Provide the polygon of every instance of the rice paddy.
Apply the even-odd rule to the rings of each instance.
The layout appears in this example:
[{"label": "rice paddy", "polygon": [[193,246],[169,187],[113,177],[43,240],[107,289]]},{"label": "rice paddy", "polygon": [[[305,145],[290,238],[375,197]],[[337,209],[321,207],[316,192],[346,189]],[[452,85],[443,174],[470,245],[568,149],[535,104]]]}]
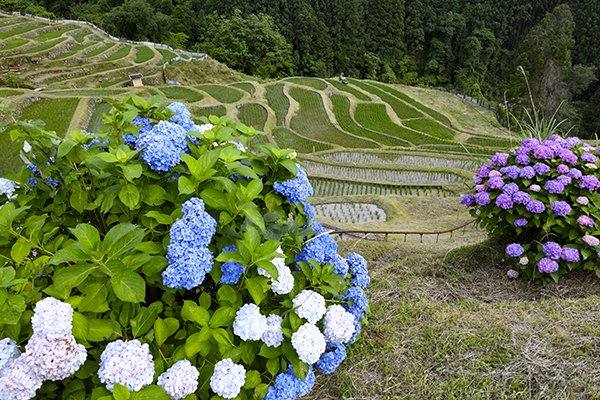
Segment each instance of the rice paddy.
[{"label": "rice paddy", "polygon": [[325,204],[318,204],[314,206],[315,215],[319,217],[326,217],[338,223],[347,224],[364,224],[374,222],[386,222],[386,215],[385,210],[374,204],[368,203],[327,203]]}]

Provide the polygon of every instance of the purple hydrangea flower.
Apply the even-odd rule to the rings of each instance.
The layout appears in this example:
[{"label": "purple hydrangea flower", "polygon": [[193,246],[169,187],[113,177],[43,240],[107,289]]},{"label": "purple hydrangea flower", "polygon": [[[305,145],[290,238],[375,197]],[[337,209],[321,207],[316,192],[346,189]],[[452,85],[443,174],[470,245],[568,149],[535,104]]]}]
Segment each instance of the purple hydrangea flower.
[{"label": "purple hydrangea flower", "polygon": [[507,271],[507,277],[511,279],[516,279],[520,276],[519,275],[518,271],[514,270],[515,269],[511,269]]},{"label": "purple hydrangea flower", "polygon": [[488,185],[490,189],[499,189],[503,187],[504,186],[504,182],[502,178],[497,176],[493,176],[495,177],[490,178],[488,182]]},{"label": "purple hydrangea flower", "polygon": [[582,176],[583,175],[581,171],[575,168],[571,168],[567,175],[569,177],[573,179],[580,179]]},{"label": "purple hydrangea flower", "polygon": [[554,194],[559,194],[563,192],[564,190],[564,185],[559,182],[556,180],[550,180],[548,181],[547,181],[544,187],[549,193]]},{"label": "purple hydrangea flower", "polygon": [[547,242],[542,245],[542,249],[545,255],[551,259],[556,260],[560,259],[562,250],[561,246],[558,243],[554,242]]},{"label": "purple hydrangea flower", "polygon": [[475,184],[481,184],[483,181],[484,180],[480,177],[476,175],[474,177],[473,175],[472,182]]},{"label": "purple hydrangea flower", "polygon": [[580,260],[580,254],[578,250],[573,248],[566,248],[566,247],[562,249],[561,258],[566,261],[569,262],[573,263],[581,261]]},{"label": "purple hydrangea flower", "polygon": [[541,163],[536,163],[533,167],[535,171],[538,175],[543,175],[549,172],[550,172],[550,168],[548,165]]},{"label": "purple hydrangea flower", "polygon": [[498,152],[492,158],[492,163],[497,166],[505,166],[507,163],[509,155],[504,153]]},{"label": "purple hydrangea flower", "polygon": [[576,155],[571,151],[570,150],[566,150],[560,155],[560,159],[565,162],[572,165],[576,164],[578,159]]},{"label": "purple hydrangea flower", "polygon": [[526,218],[519,218],[514,221],[514,226],[517,227],[522,227],[527,225],[528,221]]},{"label": "purple hydrangea flower", "polygon": [[596,176],[590,175],[585,175],[587,176],[582,176],[580,179],[579,187],[583,189],[587,189],[591,191],[594,191],[600,188],[600,182]]},{"label": "purple hydrangea flower", "polygon": [[491,170],[491,167],[489,163],[484,163],[480,168],[477,173],[477,176],[481,178],[487,178]]},{"label": "purple hydrangea flower", "polygon": [[597,159],[597,157],[591,153],[585,152],[580,155],[580,158],[584,161],[590,163],[596,163]]},{"label": "purple hydrangea flower", "polygon": [[558,263],[555,261],[549,258],[542,258],[538,263],[538,268],[539,272],[544,273],[552,273],[557,271],[559,267]]},{"label": "purple hydrangea flower", "polygon": [[462,195],[460,199],[460,204],[462,204],[468,207],[472,207],[476,205],[475,199],[473,195]]},{"label": "purple hydrangea flower", "polygon": [[520,177],[526,179],[531,179],[536,176],[536,172],[534,168],[530,166],[526,166],[522,168],[520,172]]},{"label": "purple hydrangea flower", "polygon": [[524,252],[524,248],[520,244],[516,243],[511,243],[513,244],[509,244],[506,248],[506,253],[509,255],[513,257],[517,257],[521,256]]},{"label": "purple hydrangea flower", "polygon": [[577,221],[580,225],[588,227],[593,227],[594,225],[594,220],[590,217],[586,215],[580,215],[582,216],[578,217]]},{"label": "purple hydrangea flower", "polygon": [[535,214],[539,214],[545,211],[546,207],[545,207],[544,203],[539,200],[531,200],[526,206],[527,211],[528,211]]},{"label": "purple hydrangea flower", "polygon": [[524,165],[528,165],[531,161],[530,157],[526,154],[517,154],[515,158],[515,161],[519,164]]},{"label": "purple hydrangea flower", "polygon": [[586,234],[586,235],[583,236],[582,239],[586,244],[592,247],[595,247],[599,245],[600,243],[600,239],[599,239],[594,236]]},{"label": "purple hydrangea flower", "polygon": [[589,204],[589,200],[588,197],[584,196],[580,196],[576,198],[576,202],[579,204],[584,206]]},{"label": "purple hydrangea flower", "polygon": [[489,178],[500,177],[502,177],[502,173],[500,171],[496,170],[491,170],[488,175]]},{"label": "purple hydrangea flower", "polygon": [[480,185],[476,185],[475,188],[476,192],[482,192],[487,191],[487,186],[482,184],[478,184]]},{"label": "purple hydrangea flower", "polygon": [[531,199],[529,194],[525,192],[521,191],[515,192],[512,196],[513,201],[518,204],[527,205],[530,201]]},{"label": "purple hydrangea flower", "polygon": [[539,145],[533,149],[533,154],[534,158],[539,159],[552,159],[554,156],[554,152],[550,147],[543,145]]},{"label": "purple hydrangea flower", "polygon": [[509,177],[510,179],[514,180],[518,178],[520,174],[520,168],[516,166],[512,165],[510,166],[501,168],[500,171],[502,173]]},{"label": "purple hydrangea flower", "polygon": [[474,198],[476,202],[479,206],[485,206],[491,203],[490,194],[487,192],[481,192],[474,195]]},{"label": "purple hydrangea flower", "polygon": [[537,139],[533,138],[527,138],[529,139],[525,139],[522,143],[522,147],[528,149],[532,149],[539,145],[539,141]]},{"label": "purple hydrangea flower", "polygon": [[520,190],[517,184],[515,183],[510,183],[505,185],[504,186],[502,189],[503,193],[510,195],[512,195]]},{"label": "purple hydrangea flower", "polygon": [[565,186],[569,185],[572,181],[573,180],[569,177],[565,175],[561,175],[556,178],[556,181],[558,181],[558,182]]},{"label": "purple hydrangea flower", "polygon": [[576,146],[582,143],[580,139],[578,137],[572,136],[565,139],[565,141],[571,146]]},{"label": "purple hydrangea flower", "polygon": [[567,174],[569,171],[570,170],[568,166],[564,164],[559,164],[556,169],[559,174]]},{"label": "purple hydrangea flower", "polygon": [[557,216],[563,217],[570,213],[572,209],[571,208],[571,207],[567,202],[563,201],[555,201],[551,203],[551,208]]},{"label": "purple hydrangea flower", "polygon": [[513,203],[512,198],[509,194],[503,193],[496,198],[495,204],[499,207],[506,210],[506,209],[510,209],[512,208],[514,204]]}]

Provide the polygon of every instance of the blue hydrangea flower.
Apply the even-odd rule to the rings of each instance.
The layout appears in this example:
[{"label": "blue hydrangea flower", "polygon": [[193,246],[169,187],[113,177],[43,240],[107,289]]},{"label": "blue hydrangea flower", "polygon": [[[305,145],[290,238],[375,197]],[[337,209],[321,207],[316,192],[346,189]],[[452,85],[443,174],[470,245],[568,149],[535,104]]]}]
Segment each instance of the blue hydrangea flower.
[{"label": "blue hydrangea flower", "polygon": [[515,165],[511,165],[500,169],[500,172],[504,174],[513,180],[517,179],[519,177],[521,169]]},{"label": "blue hydrangea flower", "polygon": [[305,244],[301,253],[297,254],[295,257],[295,262],[307,262],[311,259],[315,260],[319,263],[324,263],[326,254],[334,254],[337,250],[337,244],[330,234],[325,233],[326,231],[318,222],[312,222],[312,228],[316,231],[317,235]]},{"label": "blue hydrangea flower", "polygon": [[[166,107],[171,111],[175,113],[169,120],[183,128],[185,132],[189,132],[195,129],[195,125],[191,118],[191,113],[187,109],[183,103],[175,102]],[[187,135],[188,139],[194,143],[194,144],[198,142],[198,138],[192,135]]]},{"label": "blue hydrangea flower", "polygon": [[538,263],[538,268],[539,272],[544,273],[551,273],[556,272],[559,268],[559,266],[557,262],[549,258],[542,258]]},{"label": "blue hydrangea flower", "polygon": [[509,155],[504,153],[498,152],[491,158],[492,163],[496,166],[505,166],[507,163]]},{"label": "blue hydrangea flower", "polygon": [[509,195],[512,195],[520,190],[517,184],[513,183],[508,183],[510,184],[506,184],[502,189],[503,193],[505,193]]},{"label": "blue hydrangea flower", "polygon": [[364,288],[368,287],[370,283],[370,278],[368,274],[367,263],[365,259],[360,255],[356,253],[352,253],[348,256],[347,260],[352,278],[351,278],[350,282],[352,286],[356,286]]},{"label": "blue hydrangea flower", "polygon": [[[226,262],[221,265],[221,270],[223,274],[220,281],[221,284],[229,284],[236,285],[246,269],[246,267],[236,262]],[[231,245],[223,248],[221,252],[233,252],[237,251],[235,245]]]},{"label": "blue hydrangea flower", "polygon": [[476,205],[475,197],[472,195],[462,195],[460,199],[460,204],[462,204],[468,207],[472,207]]},{"label": "blue hydrangea flower", "polygon": [[[146,133],[152,129],[152,125],[150,120],[146,118],[140,116],[136,116],[136,118],[130,123],[139,127],[138,136]],[[135,145],[137,138],[134,134],[127,134],[123,133],[122,135],[125,143],[129,145]]]},{"label": "blue hydrangea flower", "polygon": [[276,378],[275,385],[269,387],[268,392],[264,400],[293,400],[297,398],[308,394],[314,385],[315,380],[316,378],[312,366],[309,366],[309,370],[305,379],[303,380],[297,377],[291,365],[290,366],[287,371],[279,374]]},{"label": "blue hydrangea flower", "polygon": [[345,344],[327,344],[327,350],[320,358],[316,363],[316,367],[321,373],[325,374],[329,374],[334,372],[345,359],[347,354]]},{"label": "blue hydrangea flower", "polygon": [[581,178],[583,174],[582,173],[579,169],[573,168],[568,172],[567,176],[573,179],[579,179]]},{"label": "blue hydrangea flower", "polygon": [[337,252],[331,256],[327,255],[326,256],[324,261],[334,266],[334,273],[335,273],[345,278],[349,270],[349,266],[347,261],[341,256]]},{"label": "blue hydrangea flower", "polygon": [[506,248],[506,253],[512,257],[517,257],[521,256],[524,252],[524,248],[519,244],[517,243],[511,243],[513,244],[509,244]]},{"label": "blue hydrangea flower", "polygon": [[298,164],[296,178],[280,182],[275,182],[274,187],[275,191],[284,196],[289,201],[295,204],[300,203],[313,195],[313,189],[303,168]]},{"label": "blue hydrangea flower", "polygon": [[140,153],[143,160],[147,164],[155,171],[168,171],[181,162],[181,154],[187,150],[186,131],[178,125],[167,121],[160,121],[158,124],[148,131],[140,133],[135,145],[136,149],[142,149]]},{"label": "blue hydrangea flower", "polygon": [[514,221],[514,226],[517,227],[522,227],[527,225],[528,221],[526,218],[519,218]]},{"label": "blue hydrangea flower", "polygon": [[368,306],[368,301],[364,292],[360,287],[350,287],[346,292],[343,298],[343,307],[349,312],[354,315],[356,320],[360,320]]},{"label": "blue hydrangea flower", "polygon": [[536,171],[533,167],[529,166],[525,166],[527,167],[523,167],[520,172],[520,177],[524,178],[525,179],[531,179],[536,176]]},{"label": "blue hydrangea flower", "polygon": [[488,182],[488,185],[490,189],[499,189],[503,187],[504,185],[504,180],[499,176],[494,176],[490,178]]},{"label": "blue hydrangea flower", "polygon": [[563,201],[555,201],[551,203],[551,208],[557,216],[563,217],[570,213],[572,209],[571,208],[571,207],[567,202]]},{"label": "blue hydrangea flower", "polygon": [[519,204],[526,205],[530,202],[531,198],[529,194],[520,190],[512,195],[512,199],[514,203]]},{"label": "blue hydrangea flower", "polygon": [[543,175],[549,172],[550,172],[550,168],[548,165],[541,163],[536,163],[533,167],[535,171],[538,175]]}]

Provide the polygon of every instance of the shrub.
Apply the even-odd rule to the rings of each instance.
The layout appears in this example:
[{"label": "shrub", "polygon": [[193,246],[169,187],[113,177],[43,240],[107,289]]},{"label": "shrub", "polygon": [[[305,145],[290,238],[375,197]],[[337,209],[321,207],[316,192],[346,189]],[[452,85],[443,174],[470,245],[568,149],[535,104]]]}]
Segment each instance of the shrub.
[{"label": "shrub", "polygon": [[202,118],[204,125],[197,126],[184,106],[176,102],[163,109],[158,98],[144,99],[133,96],[115,105],[97,136],[74,130],[66,140],[33,124],[18,122],[9,130],[13,140],[27,143],[21,155],[32,162],[17,175],[18,186],[2,184],[0,221],[0,338],[0,385],[0,398],[39,398],[110,399],[162,398],[294,398],[309,392],[315,380],[315,370],[330,374],[346,355],[345,345],[355,341],[368,304],[363,289],[369,282],[364,258],[352,253],[347,260],[337,253],[337,244],[314,219],[313,209],[306,201],[313,191],[292,150],[263,143],[248,149],[256,130],[218,117]]},{"label": "shrub", "polygon": [[551,278],[555,281],[572,270],[593,270],[600,277],[598,237],[600,230],[600,198],[597,191],[600,187],[597,168],[598,150],[574,137],[565,139],[554,135],[540,143],[537,139],[531,138],[524,140],[520,147],[511,150],[510,154],[496,153],[489,162],[483,165],[472,180],[475,184],[474,193],[461,197],[461,203],[471,207],[471,213],[489,233],[510,243],[506,248],[507,254],[518,259],[521,271],[525,276],[544,282]]}]

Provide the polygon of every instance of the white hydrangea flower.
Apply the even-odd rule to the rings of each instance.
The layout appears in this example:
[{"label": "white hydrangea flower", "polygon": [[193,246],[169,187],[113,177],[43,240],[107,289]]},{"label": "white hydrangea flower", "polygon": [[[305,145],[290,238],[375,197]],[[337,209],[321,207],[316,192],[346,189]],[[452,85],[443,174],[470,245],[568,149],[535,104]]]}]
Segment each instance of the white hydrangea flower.
[{"label": "white hydrangea flower", "polygon": [[326,341],[324,336],[316,325],[305,323],[292,335],[292,345],[301,360],[309,364],[313,364],[318,361],[320,357],[326,350]]},{"label": "white hydrangea flower", "polygon": [[267,317],[267,327],[266,331],[262,334],[262,340],[267,346],[272,347],[276,347],[280,346],[284,339],[282,330],[281,326],[282,322],[282,317],[276,314],[272,314]]},{"label": "white hydrangea flower", "polygon": [[333,305],[328,307],[324,320],[324,333],[327,340],[332,343],[337,344],[347,343],[352,337],[355,331],[354,316],[339,305]]},{"label": "white hydrangea flower", "polygon": [[218,362],[215,366],[215,368],[210,380],[210,387],[216,394],[224,398],[230,399],[237,396],[245,382],[246,371],[244,367],[241,365],[233,363],[231,359],[227,358]]},{"label": "white hydrangea flower", "polygon": [[13,194],[15,190],[16,190],[18,186],[17,185],[14,181],[4,178],[0,178],[0,196],[2,195],[6,195],[9,199],[13,199]]},{"label": "white hydrangea flower", "polygon": [[101,356],[100,366],[98,373],[101,382],[105,384],[108,390],[112,391],[115,383],[126,386],[131,391],[137,391],[153,382],[154,370],[154,363],[147,344],[141,344],[138,340],[126,341],[118,340],[108,344]]},{"label": "white hydrangea flower", "polygon": [[[280,295],[286,294],[292,291],[294,284],[294,278],[289,267],[285,263],[285,257],[277,257],[272,260],[272,262],[278,270],[278,275],[277,279],[273,279],[267,271],[260,267],[258,267],[258,273],[263,276],[271,278],[272,288],[273,292]],[[280,247],[277,252],[283,255]]]},{"label": "white hydrangea flower", "polygon": [[51,297],[38,301],[34,309],[34,314],[31,320],[32,327],[35,334],[50,340],[70,336],[72,333],[72,326],[73,310],[70,304],[61,301]]},{"label": "white hydrangea flower", "polygon": [[311,290],[302,290],[293,300],[293,306],[297,315],[302,318],[306,319],[310,324],[315,324],[322,318],[326,311],[325,302],[324,297],[320,294]]},{"label": "white hydrangea flower", "polygon": [[44,337],[34,334],[31,338],[26,346],[26,350],[23,355],[30,364],[35,374],[39,376],[42,380],[62,380],[74,374],[83,364],[87,357],[87,352],[84,346],[77,343],[72,335],[62,338],[48,340]]},{"label": "white hydrangea flower", "polygon": [[194,127],[192,130],[201,134],[203,134],[208,131],[212,130],[215,126],[209,123],[205,124],[199,125],[194,125]]},{"label": "white hydrangea flower", "polygon": [[246,304],[237,311],[233,326],[234,333],[243,340],[260,340],[267,327],[267,318],[260,313],[260,308],[254,304]]},{"label": "white hydrangea flower", "polygon": [[523,265],[527,265],[529,263],[529,259],[525,256],[524,256],[519,259],[519,264]]},{"label": "white hydrangea flower", "polygon": [[0,399],[5,400],[26,400],[34,398],[36,392],[42,385],[42,380],[39,376],[35,374],[29,363],[21,356],[13,362],[11,364],[0,377]]},{"label": "white hydrangea flower", "polygon": [[14,340],[9,338],[4,339],[0,340],[0,376],[2,376],[4,370],[8,368],[12,362],[18,358],[21,353],[18,346]]},{"label": "white hydrangea flower", "polygon": [[179,400],[196,391],[198,386],[199,371],[187,360],[181,360],[177,362],[170,368],[159,376],[157,381],[157,385],[163,388],[168,395],[170,395],[173,400]]},{"label": "white hydrangea flower", "polygon": [[31,151],[32,147],[26,140],[23,142],[23,146],[22,148],[25,153],[29,153]]}]

